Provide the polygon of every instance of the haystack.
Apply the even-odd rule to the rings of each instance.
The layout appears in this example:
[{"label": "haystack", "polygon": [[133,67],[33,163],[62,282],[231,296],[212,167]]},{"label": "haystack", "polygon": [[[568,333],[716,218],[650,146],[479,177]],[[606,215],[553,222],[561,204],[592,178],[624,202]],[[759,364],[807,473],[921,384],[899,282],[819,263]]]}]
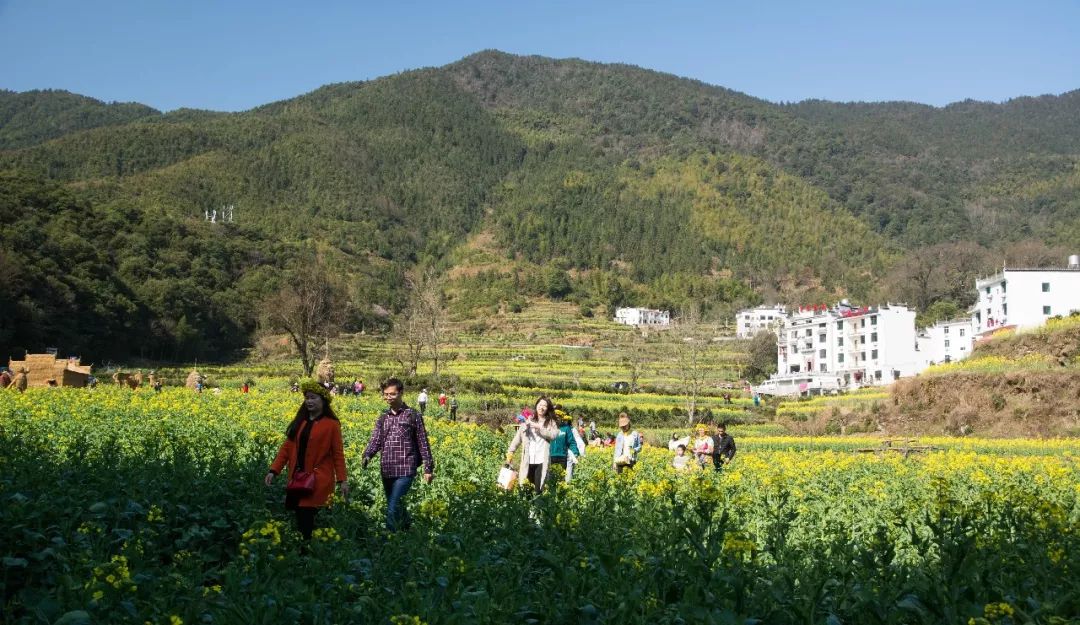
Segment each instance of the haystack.
[{"label": "haystack", "polygon": [[90,365],[82,366],[79,358],[58,359],[54,354],[27,354],[24,360],[18,361],[13,359],[9,360],[9,370],[16,373],[25,367],[27,371],[27,381],[28,387],[48,387],[50,380],[55,380],[56,386],[79,387],[85,387],[92,370]]},{"label": "haystack", "polygon": [[335,374],[334,370],[334,366],[332,362],[329,358],[325,358],[317,365],[317,379],[320,383],[324,383],[334,384],[335,380],[334,379]]},{"label": "haystack", "polygon": [[203,375],[196,370],[192,370],[188,375],[185,382],[186,389],[197,390],[198,384],[205,381]]}]

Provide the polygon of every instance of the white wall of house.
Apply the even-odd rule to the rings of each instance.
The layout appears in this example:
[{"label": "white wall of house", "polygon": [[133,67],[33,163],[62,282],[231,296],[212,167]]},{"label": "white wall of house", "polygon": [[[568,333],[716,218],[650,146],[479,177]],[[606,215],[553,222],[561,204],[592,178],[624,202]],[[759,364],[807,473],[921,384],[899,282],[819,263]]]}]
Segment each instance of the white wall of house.
[{"label": "white wall of house", "polygon": [[918,346],[921,358],[927,366],[947,362],[953,362],[965,359],[970,355],[973,348],[974,336],[974,329],[970,319],[956,319],[958,320],[942,321],[921,331],[918,337]]},{"label": "white wall of house", "polygon": [[[779,387],[790,386],[789,382],[810,388],[846,390],[864,386],[888,384],[897,379],[915,375],[926,366],[916,347],[915,312],[904,306],[891,305],[869,308],[857,308],[841,305],[833,308],[813,307],[793,311],[778,330],[778,371],[775,381]],[[804,380],[809,375],[814,379]]]},{"label": "white wall of house", "polygon": [[1023,329],[1038,327],[1054,316],[1066,316],[1075,311],[1080,311],[1080,269],[1005,269],[1002,273],[992,277],[976,281],[979,300],[972,310],[972,325],[976,334],[983,334],[1008,326]]},{"label": "white wall of house", "polygon": [[670,324],[670,312],[651,309],[628,307],[626,308],[617,308],[615,314],[614,320],[619,323],[635,326],[666,326]]},{"label": "white wall of house", "polygon": [[751,338],[761,331],[771,330],[779,326],[786,316],[786,309],[782,304],[773,306],[765,306],[742,310],[736,316],[736,338]]}]

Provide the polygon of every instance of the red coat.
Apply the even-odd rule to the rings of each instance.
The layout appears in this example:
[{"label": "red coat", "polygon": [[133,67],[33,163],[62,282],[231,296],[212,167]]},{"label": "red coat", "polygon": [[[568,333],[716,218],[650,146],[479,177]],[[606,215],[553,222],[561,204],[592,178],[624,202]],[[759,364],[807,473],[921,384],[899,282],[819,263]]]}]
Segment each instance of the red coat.
[{"label": "red coat", "polygon": [[[302,507],[321,507],[325,505],[334,488],[336,482],[345,481],[347,477],[340,422],[330,418],[322,418],[313,422],[305,458],[305,469],[315,473],[315,488],[312,494],[299,500],[298,505]],[[270,468],[272,473],[279,474],[287,463],[290,475],[297,462],[298,442],[286,438]],[[300,430],[305,429],[302,424]]]}]

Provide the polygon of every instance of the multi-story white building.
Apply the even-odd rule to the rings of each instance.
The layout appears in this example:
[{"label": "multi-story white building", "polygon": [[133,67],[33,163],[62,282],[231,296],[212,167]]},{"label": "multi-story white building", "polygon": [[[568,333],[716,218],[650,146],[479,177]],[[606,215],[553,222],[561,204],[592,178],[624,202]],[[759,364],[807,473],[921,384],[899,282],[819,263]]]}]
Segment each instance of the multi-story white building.
[{"label": "multi-story white building", "polygon": [[634,326],[666,326],[670,325],[670,315],[669,311],[664,311],[640,308],[617,308],[614,320],[619,323]]},{"label": "multi-story white building", "polygon": [[918,333],[917,343],[920,356],[925,366],[958,361],[968,357],[973,349],[974,335],[971,319],[957,319],[948,321],[942,321],[924,329]]},{"label": "multi-story white building", "polygon": [[759,392],[782,395],[839,390],[851,390],[865,386],[888,384],[900,378],[915,375],[925,366],[916,348],[915,312],[902,305],[856,308],[844,302],[835,307],[820,306],[802,307],[790,314],[778,330],[778,373],[758,388]]},{"label": "multi-story white building", "polygon": [[763,306],[740,311],[736,317],[736,338],[751,338],[761,331],[774,330],[786,317],[786,309],[782,304],[772,306]]},{"label": "multi-story white building", "polygon": [[1023,329],[1042,326],[1048,318],[1060,315],[1065,316],[1080,310],[1080,256],[1069,256],[1068,267],[1058,269],[1003,269],[1002,273],[985,279],[975,280],[979,301],[971,310],[973,327],[976,335],[983,335],[1005,327]]}]

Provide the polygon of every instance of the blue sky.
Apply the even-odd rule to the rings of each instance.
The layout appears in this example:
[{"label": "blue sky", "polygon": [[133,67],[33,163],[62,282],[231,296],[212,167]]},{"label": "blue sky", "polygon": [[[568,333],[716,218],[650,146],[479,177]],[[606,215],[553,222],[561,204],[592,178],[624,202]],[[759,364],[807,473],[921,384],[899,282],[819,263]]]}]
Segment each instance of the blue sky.
[{"label": "blue sky", "polygon": [[38,88],[64,89],[109,101],[138,101],[166,111],[181,107],[240,110],[305,93],[326,83],[369,79],[413,68],[442,65],[483,49],[630,64],[690,77],[776,102],[812,98],[848,101],[908,100],[940,105],[968,98],[998,101],[1021,95],[1055,94],[1080,88],[1080,0],[891,1],[653,2],[402,1],[394,3],[161,0],[111,1],[0,0],[0,88],[20,91]]}]

